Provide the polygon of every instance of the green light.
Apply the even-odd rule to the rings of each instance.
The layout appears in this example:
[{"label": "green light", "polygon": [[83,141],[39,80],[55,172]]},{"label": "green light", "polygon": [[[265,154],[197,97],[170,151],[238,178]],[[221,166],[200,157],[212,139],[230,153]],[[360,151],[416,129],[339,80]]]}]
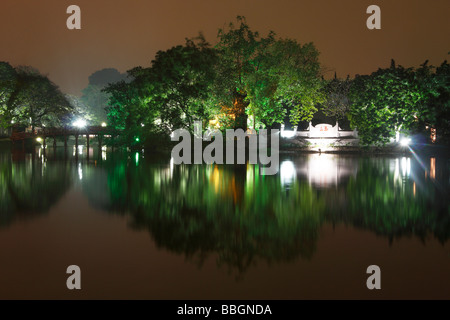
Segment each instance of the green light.
[{"label": "green light", "polygon": [[137,151],[135,155],[136,167],[139,163],[139,154]]},{"label": "green light", "polygon": [[136,137],[135,140],[137,142],[141,141],[140,140],[139,137]]}]

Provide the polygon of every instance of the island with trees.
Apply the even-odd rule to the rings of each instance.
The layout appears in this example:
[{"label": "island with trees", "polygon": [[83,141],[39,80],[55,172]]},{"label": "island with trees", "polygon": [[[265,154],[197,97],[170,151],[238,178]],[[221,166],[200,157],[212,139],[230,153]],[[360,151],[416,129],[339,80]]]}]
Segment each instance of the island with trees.
[{"label": "island with trees", "polygon": [[98,126],[103,124],[121,133],[107,142],[116,147],[153,148],[170,143],[170,133],[181,128],[192,130],[194,121],[202,121],[204,129],[211,128],[221,129],[238,128],[255,130],[287,127],[303,130],[312,121],[326,121],[330,124],[336,122],[350,130],[357,130],[359,147],[384,146],[399,136],[420,136],[420,143],[448,145],[450,138],[450,66],[446,60],[438,66],[432,66],[426,61],[418,67],[404,67],[392,60],[389,67],[381,68],[367,75],[325,78],[325,71],[319,60],[319,52],[313,43],[300,44],[297,40],[279,37],[273,32],[263,35],[251,29],[244,17],[237,17],[237,21],[218,31],[216,45],[211,45],[201,33],[196,37],[186,39],[185,43],[157,53],[149,67],[137,66],[123,74],[112,68],[100,70],[89,77],[89,84],[79,97],[62,93],[56,85],[32,67],[12,66],[7,62],[0,62],[0,134],[7,137],[12,128],[18,126],[32,130],[44,127],[69,127],[78,119],[83,118],[89,125]]}]

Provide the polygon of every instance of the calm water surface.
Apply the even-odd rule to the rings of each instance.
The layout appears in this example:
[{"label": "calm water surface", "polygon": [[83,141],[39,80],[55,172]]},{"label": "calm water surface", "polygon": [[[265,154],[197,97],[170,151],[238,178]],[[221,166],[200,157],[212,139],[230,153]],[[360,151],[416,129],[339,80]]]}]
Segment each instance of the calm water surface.
[{"label": "calm water surface", "polygon": [[[93,147],[87,160],[85,148],[64,153],[64,148],[49,149],[45,158],[38,148],[34,154],[0,150],[0,299],[9,299],[337,299],[450,299],[450,161],[446,158],[408,156],[404,157],[365,157],[318,154],[281,157],[279,175],[261,176],[257,165],[224,166],[212,165],[174,165],[167,157],[152,158],[147,154],[126,154],[99,152]],[[66,268],[73,264],[81,266],[82,290],[70,292],[66,287]],[[380,266],[382,290],[369,291],[366,286],[366,268],[373,264]]]}]

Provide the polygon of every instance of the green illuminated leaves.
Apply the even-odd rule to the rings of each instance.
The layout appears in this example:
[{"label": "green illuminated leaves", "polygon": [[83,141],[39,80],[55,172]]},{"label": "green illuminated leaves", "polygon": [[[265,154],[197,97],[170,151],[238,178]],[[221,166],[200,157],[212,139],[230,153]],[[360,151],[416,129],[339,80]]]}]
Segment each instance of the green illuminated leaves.
[{"label": "green illuminated leaves", "polygon": [[357,127],[360,135],[361,141],[365,144],[383,144],[389,141],[389,139],[395,137],[396,132],[400,130],[406,132],[414,128],[416,121],[420,116],[420,103],[425,100],[425,96],[416,77],[416,71],[412,68],[405,68],[401,66],[396,66],[393,62],[391,67],[386,69],[380,69],[368,76],[357,76],[353,81],[350,92],[351,102],[351,119],[352,125]]}]

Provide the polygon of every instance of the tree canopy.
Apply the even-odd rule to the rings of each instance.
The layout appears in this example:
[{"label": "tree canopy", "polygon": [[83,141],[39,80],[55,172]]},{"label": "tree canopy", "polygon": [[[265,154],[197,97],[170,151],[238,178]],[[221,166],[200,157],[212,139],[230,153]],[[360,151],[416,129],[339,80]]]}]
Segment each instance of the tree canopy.
[{"label": "tree canopy", "polygon": [[238,26],[230,23],[228,29],[220,29],[218,34],[219,42],[216,47],[219,56],[217,93],[219,94],[219,102],[230,109],[231,113],[236,116],[235,127],[247,127],[246,119],[249,114],[253,117],[253,126],[259,121],[265,126],[270,126],[275,123],[282,123],[288,108],[291,110],[289,116],[291,123],[296,124],[301,120],[310,120],[316,110],[315,105],[322,101],[320,73],[321,71],[318,59],[319,53],[312,43],[301,45],[296,40],[288,39],[277,39],[275,33],[271,31],[266,37],[261,37],[258,32],[251,30],[244,17],[237,17]]},{"label": "tree canopy", "polygon": [[72,108],[57,86],[45,76],[39,73],[39,71],[30,67],[20,67],[13,69],[8,64],[2,63],[0,66],[2,74],[0,78],[2,83],[0,96],[1,102],[1,115],[3,119],[4,125],[9,125],[13,121],[16,123],[32,127],[60,125],[68,121]]},{"label": "tree canopy", "polygon": [[351,102],[350,115],[352,125],[357,127],[363,144],[384,144],[396,136],[397,132],[404,133],[423,131],[424,123],[434,126],[445,124],[439,119],[439,115],[443,115],[448,109],[448,100],[449,84],[448,63],[444,63],[433,73],[434,67],[428,66],[426,62],[418,69],[404,67],[396,64],[392,60],[390,68],[380,69],[370,75],[356,76],[352,83],[350,91]]},{"label": "tree canopy", "polygon": [[297,123],[301,120],[310,120],[316,110],[316,104],[322,102],[325,96],[322,91],[321,70],[318,59],[319,53],[312,43],[302,45],[291,39],[278,39],[272,31],[265,37],[261,37],[258,32],[252,31],[243,17],[238,17],[236,26],[232,23],[225,29],[218,30],[218,43],[213,48],[201,35],[192,39],[186,39],[186,44],[176,46],[164,51],[158,51],[149,68],[138,67],[128,71],[129,83],[123,81],[108,85],[103,91],[109,95],[108,121],[118,129],[126,129],[127,134],[132,133],[128,140],[132,141],[157,128],[161,131],[169,132],[179,128],[193,129],[193,122],[200,119],[207,128],[209,120],[219,120],[226,127],[246,129],[248,116],[252,117],[252,127],[269,127],[276,123],[281,123],[288,112],[292,123]]}]

